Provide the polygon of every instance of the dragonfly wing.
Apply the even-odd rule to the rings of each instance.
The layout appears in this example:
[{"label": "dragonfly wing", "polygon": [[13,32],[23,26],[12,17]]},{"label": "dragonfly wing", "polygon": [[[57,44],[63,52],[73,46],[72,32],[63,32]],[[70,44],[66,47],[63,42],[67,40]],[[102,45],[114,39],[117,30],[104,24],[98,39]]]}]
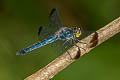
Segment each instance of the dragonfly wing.
[{"label": "dragonfly wing", "polygon": [[43,28],[43,26],[40,26],[38,32],[38,37],[40,40],[40,34]]},{"label": "dragonfly wing", "polygon": [[38,34],[38,38],[40,41],[45,39],[49,37],[55,33],[49,29],[49,28],[42,25],[39,27]]},{"label": "dragonfly wing", "polygon": [[62,54],[60,53],[62,53],[66,51],[73,46],[72,45],[70,42],[71,41],[68,41],[64,40],[66,41],[59,40],[51,44],[51,48],[52,48],[54,52]]},{"label": "dragonfly wing", "polygon": [[79,38],[77,39],[81,40],[82,39],[95,32],[95,31],[88,30],[81,28],[81,34]]},{"label": "dragonfly wing", "polygon": [[52,10],[49,16],[49,26],[48,27],[42,26],[40,26],[38,33],[39,40],[45,39],[46,38],[52,35],[57,31],[58,31],[60,27],[63,27],[61,20],[59,16],[59,13],[57,9],[56,8],[52,9]]},{"label": "dragonfly wing", "polygon": [[56,26],[58,28],[63,27],[63,25],[61,21],[61,19],[59,15],[58,9],[56,8],[52,9],[52,10],[49,16],[49,23],[51,27],[52,25],[55,29]]}]

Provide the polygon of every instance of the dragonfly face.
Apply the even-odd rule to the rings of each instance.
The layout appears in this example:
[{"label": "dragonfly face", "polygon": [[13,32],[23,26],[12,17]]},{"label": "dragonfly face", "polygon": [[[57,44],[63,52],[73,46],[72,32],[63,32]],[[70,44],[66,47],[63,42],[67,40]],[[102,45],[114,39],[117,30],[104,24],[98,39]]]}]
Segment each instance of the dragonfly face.
[{"label": "dragonfly face", "polygon": [[79,38],[81,35],[81,29],[77,27],[74,28],[74,34],[75,32],[74,36],[75,38]]}]

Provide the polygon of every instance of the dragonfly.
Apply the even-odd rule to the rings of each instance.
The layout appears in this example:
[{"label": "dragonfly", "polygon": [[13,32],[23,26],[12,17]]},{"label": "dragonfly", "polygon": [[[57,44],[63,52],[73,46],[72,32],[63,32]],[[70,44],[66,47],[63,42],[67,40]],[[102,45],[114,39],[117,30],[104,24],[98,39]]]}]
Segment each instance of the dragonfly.
[{"label": "dragonfly", "polygon": [[[49,16],[49,24],[50,28],[49,26],[50,29],[51,30],[50,33],[47,34],[47,33],[49,29],[48,29],[44,26],[43,25],[41,26],[40,27],[38,31],[38,36],[40,40],[40,38],[42,39],[42,36],[45,36],[41,34],[44,32],[45,32],[45,33],[43,33],[48,35],[44,37],[47,37],[43,39],[44,40],[41,40],[38,42],[28,47],[21,50],[16,53],[18,55],[22,55],[34,50],[44,46],[48,44],[52,43],[58,40],[64,41],[63,45],[65,45],[67,43],[69,44],[71,42],[75,44],[76,41],[79,42],[81,41],[78,39],[81,35],[82,33],[81,28],[77,27],[74,27],[73,29],[66,27],[63,26],[61,19],[59,15],[58,9],[57,8],[53,8]],[[44,31],[45,30],[46,30],[46,32]],[[83,43],[82,41],[81,43]]]}]

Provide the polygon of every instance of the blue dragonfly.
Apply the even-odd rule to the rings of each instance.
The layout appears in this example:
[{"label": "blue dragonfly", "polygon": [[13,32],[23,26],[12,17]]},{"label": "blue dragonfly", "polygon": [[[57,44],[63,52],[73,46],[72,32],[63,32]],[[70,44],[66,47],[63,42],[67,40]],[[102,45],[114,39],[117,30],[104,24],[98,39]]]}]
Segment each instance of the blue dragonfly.
[{"label": "blue dragonfly", "polygon": [[[49,27],[50,25],[49,29],[42,25],[42,27],[41,25],[38,32],[38,36],[40,40],[41,39],[39,42],[32,45],[28,47],[23,49],[23,50],[18,51],[16,54],[18,55],[22,55],[27,53],[31,51],[46,45],[54,42],[58,40],[64,41],[63,45],[67,45],[66,44],[67,42],[69,46],[69,43],[74,43],[75,45],[76,41],[79,42],[81,41],[79,39],[81,35],[81,28],[76,27],[73,29],[66,27],[64,27],[61,21],[61,18],[59,17],[59,13],[57,8],[55,8],[53,9],[52,10],[49,16]],[[42,36],[44,37],[45,36],[46,38],[42,38]],[[44,33],[43,36],[42,33],[43,33]],[[83,43],[82,41],[81,43]]]}]

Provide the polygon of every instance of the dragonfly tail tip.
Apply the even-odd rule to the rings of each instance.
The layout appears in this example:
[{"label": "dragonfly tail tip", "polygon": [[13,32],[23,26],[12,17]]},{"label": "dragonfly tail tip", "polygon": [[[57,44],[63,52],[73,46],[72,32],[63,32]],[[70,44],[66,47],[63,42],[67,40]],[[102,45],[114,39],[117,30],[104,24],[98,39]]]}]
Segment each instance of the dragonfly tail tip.
[{"label": "dragonfly tail tip", "polygon": [[16,55],[22,55],[26,53],[23,49],[22,51],[20,51],[16,52]]},{"label": "dragonfly tail tip", "polygon": [[18,52],[16,52],[16,55],[20,55],[20,53]]}]

